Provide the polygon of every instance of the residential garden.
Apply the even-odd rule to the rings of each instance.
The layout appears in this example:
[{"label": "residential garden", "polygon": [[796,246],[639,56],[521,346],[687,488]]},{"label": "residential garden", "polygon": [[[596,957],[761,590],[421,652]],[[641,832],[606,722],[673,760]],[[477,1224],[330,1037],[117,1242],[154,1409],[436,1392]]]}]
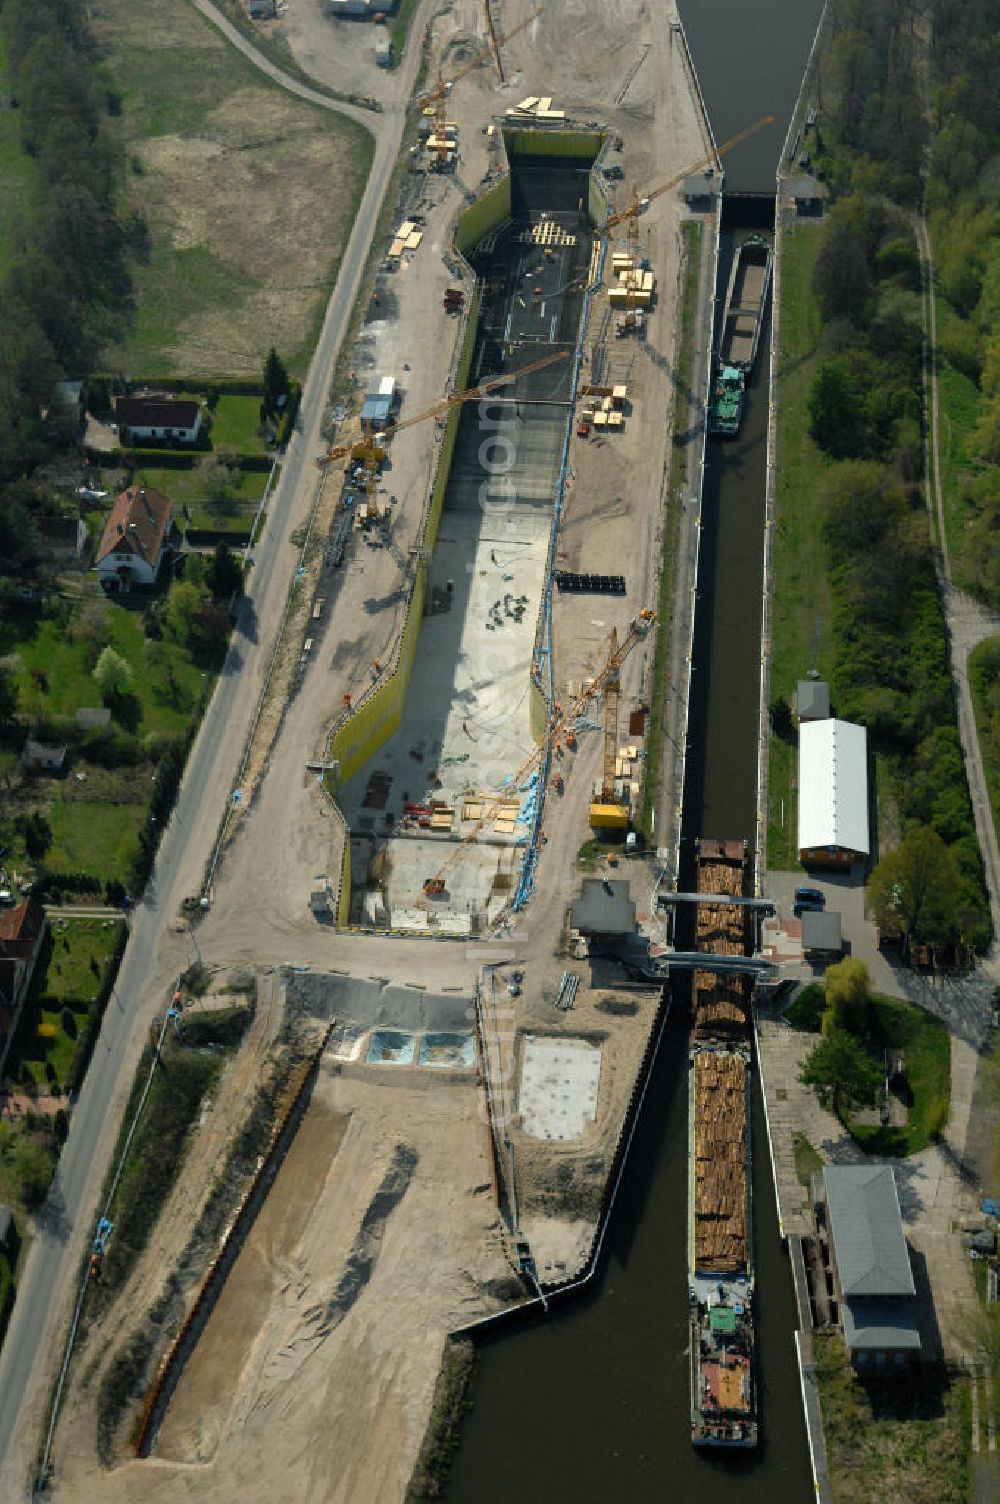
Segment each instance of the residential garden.
[{"label": "residential garden", "polygon": [[126,939],[126,921],[112,918],[59,918],[52,915],[5,1071],[23,1095],[30,1099],[64,1099],[81,1081]]}]

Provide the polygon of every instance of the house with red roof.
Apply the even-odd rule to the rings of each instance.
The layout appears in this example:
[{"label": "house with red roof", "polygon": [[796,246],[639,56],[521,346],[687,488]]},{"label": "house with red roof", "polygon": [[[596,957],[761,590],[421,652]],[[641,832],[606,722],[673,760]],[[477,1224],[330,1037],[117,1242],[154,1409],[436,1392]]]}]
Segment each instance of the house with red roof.
[{"label": "house with red roof", "polygon": [[2,1072],[18,1025],[34,971],[45,937],[47,918],[44,908],[35,898],[29,897],[13,908],[0,910],[0,1072]]},{"label": "house with red roof", "polygon": [[103,584],[116,589],[129,589],[136,585],[148,585],[155,582],[164,557],[176,548],[178,535],[173,522],[173,505],[165,494],[153,489],[135,485],[118,495],[109,515],[97,552],[95,564]]}]

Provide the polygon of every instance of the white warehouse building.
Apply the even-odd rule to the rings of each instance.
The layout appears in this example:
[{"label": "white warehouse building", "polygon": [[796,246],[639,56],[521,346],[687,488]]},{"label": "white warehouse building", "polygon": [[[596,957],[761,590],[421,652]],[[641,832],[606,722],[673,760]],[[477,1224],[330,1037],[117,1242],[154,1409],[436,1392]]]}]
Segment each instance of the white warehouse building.
[{"label": "white warehouse building", "polygon": [[865,727],[833,718],[802,722],[799,727],[798,834],[799,859],[804,865],[846,867],[870,855],[868,784],[867,735]]}]

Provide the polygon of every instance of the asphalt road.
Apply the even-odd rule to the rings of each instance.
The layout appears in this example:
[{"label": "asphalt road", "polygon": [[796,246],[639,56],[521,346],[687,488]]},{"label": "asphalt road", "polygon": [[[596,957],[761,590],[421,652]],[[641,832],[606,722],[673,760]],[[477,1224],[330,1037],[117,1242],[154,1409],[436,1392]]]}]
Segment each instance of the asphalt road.
[{"label": "asphalt road", "polygon": [[[194,940],[170,927],[185,894],[197,891],[225,803],[231,792],[284,607],[294,555],[290,534],[305,520],[314,499],[318,476],[312,460],[324,448],[320,428],[335,362],[349,322],[381,204],[400,145],[404,106],[391,104],[381,116],[336,103],[286,75],[260,54],[205,0],[193,2],[255,66],[295,95],[359,121],[377,137],[373,164],[304,386],[300,425],[287,450],[227,660],[200,728],[143,902],[131,915],[131,934],[90,1067],[72,1114],[70,1133],[23,1269],[18,1295],[0,1357],[0,1499],[27,1497],[54,1373],[59,1362],[83,1258],[98,1216],[98,1197],[115,1140],[115,1131],[151,1022],[166,1000],[175,975],[194,959]],[[415,15],[396,97],[409,98],[419,60],[428,0]]]}]

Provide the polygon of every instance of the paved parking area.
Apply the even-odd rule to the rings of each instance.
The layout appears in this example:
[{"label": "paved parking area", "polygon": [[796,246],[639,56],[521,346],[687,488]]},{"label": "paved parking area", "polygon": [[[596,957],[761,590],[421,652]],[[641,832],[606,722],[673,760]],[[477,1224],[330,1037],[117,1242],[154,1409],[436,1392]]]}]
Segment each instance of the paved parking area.
[{"label": "paved parking area", "polygon": [[831,961],[796,961],[793,940],[798,930],[792,911],[795,887],[811,886],[824,892],[827,911],[840,912],[845,954],[858,958],[866,963],[875,992],[918,1003],[946,1023],[951,1031],[978,1051],[984,1047],[992,1032],[992,1001],[996,980],[988,963],[980,966],[969,976],[919,973],[902,965],[893,950],[881,952],[875,944],[875,926],[865,910],[865,888],[860,868],[848,875],[768,871],[767,894],[778,906],[778,919],[785,938],[786,955],[777,957],[781,962],[781,977],[805,981],[820,980]]}]

